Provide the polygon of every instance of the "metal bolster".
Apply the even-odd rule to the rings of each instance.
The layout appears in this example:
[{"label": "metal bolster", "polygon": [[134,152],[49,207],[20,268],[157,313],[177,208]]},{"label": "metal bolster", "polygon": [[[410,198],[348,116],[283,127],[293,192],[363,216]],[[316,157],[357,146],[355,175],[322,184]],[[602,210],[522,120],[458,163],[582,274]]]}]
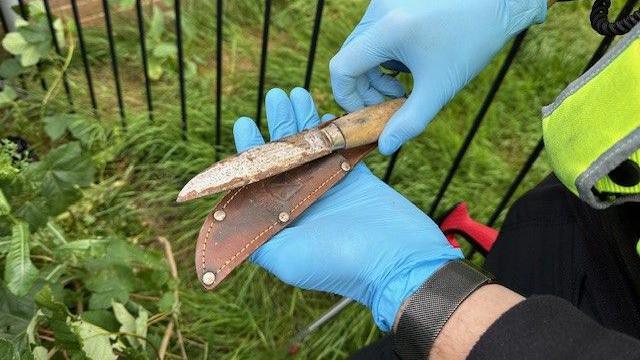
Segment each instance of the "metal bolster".
[{"label": "metal bolster", "polygon": [[338,150],[346,148],[346,141],[344,136],[339,128],[336,124],[332,123],[321,129],[322,133],[329,139],[332,145],[332,150]]}]

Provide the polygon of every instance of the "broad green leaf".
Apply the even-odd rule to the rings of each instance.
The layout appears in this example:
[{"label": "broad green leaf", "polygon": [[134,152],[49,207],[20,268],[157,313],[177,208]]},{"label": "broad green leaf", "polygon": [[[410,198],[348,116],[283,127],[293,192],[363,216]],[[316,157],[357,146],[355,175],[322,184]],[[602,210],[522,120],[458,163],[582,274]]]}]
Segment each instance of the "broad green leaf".
[{"label": "broad green leaf", "polygon": [[46,348],[42,346],[37,346],[33,348],[32,353],[34,360],[48,360],[47,354],[48,352]]},{"label": "broad green leaf", "polygon": [[[130,334],[136,334],[136,320],[128,311],[123,304],[117,302],[113,302],[112,307],[116,318],[121,325],[119,331],[123,333]],[[136,338],[131,336],[126,336],[133,347],[138,347],[138,342]]]},{"label": "broad green leaf", "polygon": [[29,2],[28,3],[28,10],[29,16],[33,17],[37,17],[38,15],[45,14],[46,11],[44,5],[43,1],[31,1]]},{"label": "broad green leaf", "polygon": [[73,142],[58,147],[51,150],[43,160],[37,163],[31,164],[26,170],[29,175],[41,179],[41,193],[46,200],[46,208],[50,216],[56,215],[66,210],[69,206],[80,198],[80,194],[76,188],[79,187],[86,187],[92,183],[95,170],[90,157],[83,154],[78,142]]},{"label": "broad green leaf", "polygon": [[84,311],[81,315],[82,320],[93,324],[111,332],[118,332],[120,325],[112,311],[103,309],[101,310],[92,310]]},{"label": "broad green leaf", "polygon": [[29,240],[29,225],[23,221],[13,226],[12,231],[12,236],[10,248],[5,261],[5,267],[4,278],[8,288],[12,293],[18,296],[25,295],[30,290],[38,275],[38,270],[33,264],[30,259]]},{"label": "broad green leaf", "polygon": [[83,351],[80,337],[74,332],[69,323],[69,317],[63,320],[57,319],[49,320],[48,323],[50,329],[55,335],[55,345],[61,348],[65,349],[71,359],[84,359],[86,356]]},{"label": "broad green leaf", "polygon": [[14,89],[10,86],[6,85],[2,91],[0,91],[0,107],[7,106],[5,105],[13,104],[15,99],[17,98],[17,94]]},{"label": "broad green leaf", "polygon": [[140,343],[142,348],[145,349],[146,345],[146,341],[142,340],[147,338],[147,333],[148,327],[147,323],[149,315],[148,311],[139,305],[138,316],[135,320],[136,334],[142,338],[136,338]]},{"label": "broad green leaf", "polygon": [[18,297],[12,294],[4,285],[0,283],[0,334],[3,334],[11,336],[17,336],[25,332],[32,319],[36,312],[35,305],[32,296],[28,295],[22,297]]},{"label": "broad green leaf", "polygon": [[159,7],[155,6],[154,5],[152,19],[147,33],[149,38],[153,41],[160,41],[160,40],[165,29],[165,24],[164,15],[162,11]]},{"label": "broad green leaf", "polygon": [[14,56],[3,61],[0,65],[0,76],[4,79],[11,79],[15,78],[26,71],[21,65],[19,59],[15,58]]},{"label": "broad green leaf", "polygon": [[43,119],[45,124],[44,129],[47,135],[54,141],[60,139],[65,133],[69,125],[72,120],[72,115],[68,114],[55,114],[57,115],[48,116]]},{"label": "broad green leaf", "polygon": [[44,118],[45,126],[45,131],[53,141],[60,139],[64,135],[67,130],[77,139],[83,144],[89,146],[98,141],[103,141],[107,138],[104,130],[100,124],[93,119],[86,118],[76,114],[66,114],[62,113],[46,117]]},{"label": "broad green leaf", "polygon": [[23,67],[27,67],[32,66],[38,63],[41,57],[40,53],[37,46],[32,45],[28,45],[25,49],[20,55],[20,62]]},{"label": "broad green leaf", "polygon": [[20,207],[14,210],[15,215],[25,221],[29,224],[31,229],[37,229],[45,225],[48,219],[47,206],[45,200],[41,197],[36,198],[36,199],[23,202]]},{"label": "broad green leaf", "polygon": [[172,43],[167,42],[163,42],[153,48],[153,56],[160,58],[173,58],[176,56],[177,50],[176,45]]},{"label": "broad green leaf", "polygon": [[19,28],[26,26],[29,26],[29,22],[27,21],[23,18],[19,16],[16,16],[15,18],[14,25],[16,29]]},{"label": "broad green leaf", "polygon": [[173,310],[175,299],[173,292],[165,292],[161,298],[157,303],[157,305],[158,309],[162,312],[169,312]]},{"label": "broad green leaf", "polygon": [[46,22],[42,22],[42,23],[39,27],[39,23],[31,24],[28,26],[21,27],[17,29],[17,32],[23,37],[25,41],[31,44],[35,44],[51,40],[51,35]]},{"label": "broad green leaf", "polygon": [[79,116],[75,116],[68,126],[69,130],[74,138],[78,139],[83,145],[90,146],[99,141],[106,141],[106,136],[105,131],[95,119],[90,119]]},{"label": "broad green leaf", "polygon": [[[113,301],[120,302],[125,302],[129,299],[129,294],[133,289],[133,271],[123,266],[114,266],[110,268],[105,268],[95,271],[89,271],[85,279],[85,284],[88,289],[93,292],[89,300],[89,308],[93,310],[108,308]],[[114,256],[110,254],[109,257]]]},{"label": "broad green leaf", "polygon": [[92,360],[114,360],[118,358],[113,352],[112,346],[110,341],[112,334],[104,329],[90,323],[81,320],[69,322],[69,325],[74,333],[80,338],[82,349],[87,357]]},{"label": "broad green leaf", "polygon": [[48,311],[48,316],[54,319],[61,320],[61,321],[66,320],[68,314],[68,310],[66,306],[60,301],[54,298],[54,296],[50,286],[46,285],[36,293],[34,297],[34,301],[40,308]]},{"label": "broad green leaf", "polygon": [[[132,316],[125,307],[125,306],[117,302],[113,302],[112,307],[117,320],[120,322],[121,326],[119,330],[120,332],[128,334],[134,334],[144,338],[146,338],[147,329],[146,322],[148,318],[148,312],[141,307],[139,309],[139,316],[137,319]],[[143,339],[133,336],[128,335],[127,338],[130,344],[137,349],[145,347],[146,343]]]},{"label": "broad green leaf", "polygon": [[0,359],[7,360],[16,360],[18,359],[18,355],[15,348],[15,345],[11,342],[9,340],[0,338]]},{"label": "broad green leaf", "polygon": [[76,186],[84,187],[93,183],[94,170],[90,162],[90,158],[83,155],[80,146],[77,142],[71,142],[51,150],[43,162],[46,171],[45,176],[45,183],[48,177],[61,184],[60,186],[67,189]]},{"label": "broad green leaf", "polygon": [[10,53],[14,55],[19,55],[23,53],[29,46],[27,42],[19,33],[15,32],[10,33],[6,34],[2,41],[3,47]]},{"label": "broad green leaf", "polygon": [[11,207],[9,203],[4,195],[4,194],[1,189],[0,192],[0,216],[7,215],[11,213]]}]

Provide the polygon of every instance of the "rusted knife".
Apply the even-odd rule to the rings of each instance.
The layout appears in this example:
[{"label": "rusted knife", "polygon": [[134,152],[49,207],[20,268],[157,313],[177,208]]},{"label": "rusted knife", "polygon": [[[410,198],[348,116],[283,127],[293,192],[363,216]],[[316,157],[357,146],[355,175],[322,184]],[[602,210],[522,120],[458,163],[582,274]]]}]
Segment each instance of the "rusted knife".
[{"label": "rusted knife", "polygon": [[318,127],[250,149],[216,163],[190,180],[179,193],[177,201],[182,202],[236,188],[276,175],[327,155],[334,151],[342,149],[348,149],[376,142],[388,120],[400,107],[404,103],[404,99],[396,99],[378,105],[367,107],[323,124]]}]

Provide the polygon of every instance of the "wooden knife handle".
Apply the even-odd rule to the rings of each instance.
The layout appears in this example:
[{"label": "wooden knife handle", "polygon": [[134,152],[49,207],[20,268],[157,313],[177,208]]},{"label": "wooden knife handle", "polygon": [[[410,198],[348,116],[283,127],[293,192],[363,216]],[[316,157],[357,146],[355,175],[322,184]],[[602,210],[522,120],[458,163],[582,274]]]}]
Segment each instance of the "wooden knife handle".
[{"label": "wooden knife handle", "polygon": [[382,103],[377,105],[367,107],[339,118],[335,120],[334,124],[338,126],[345,139],[345,148],[348,149],[377,142],[378,139],[387,122],[392,116],[405,102],[405,98],[401,98]]}]

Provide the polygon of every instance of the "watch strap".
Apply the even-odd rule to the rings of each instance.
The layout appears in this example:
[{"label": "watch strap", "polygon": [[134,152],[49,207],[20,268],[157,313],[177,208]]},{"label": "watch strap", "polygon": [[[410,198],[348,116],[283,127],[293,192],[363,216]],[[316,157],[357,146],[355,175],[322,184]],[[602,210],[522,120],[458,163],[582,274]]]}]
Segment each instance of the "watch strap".
[{"label": "watch strap", "polygon": [[463,259],[459,261],[451,261],[440,268],[411,295],[405,304],[404,310],[398,322],[393,339],[394,350],[399,357],[404,360],[410,359],[423,360],[427,359],[434,342],[444,325],[462,302],[478,288],[492,281],[492,276],[476,268]]}]

